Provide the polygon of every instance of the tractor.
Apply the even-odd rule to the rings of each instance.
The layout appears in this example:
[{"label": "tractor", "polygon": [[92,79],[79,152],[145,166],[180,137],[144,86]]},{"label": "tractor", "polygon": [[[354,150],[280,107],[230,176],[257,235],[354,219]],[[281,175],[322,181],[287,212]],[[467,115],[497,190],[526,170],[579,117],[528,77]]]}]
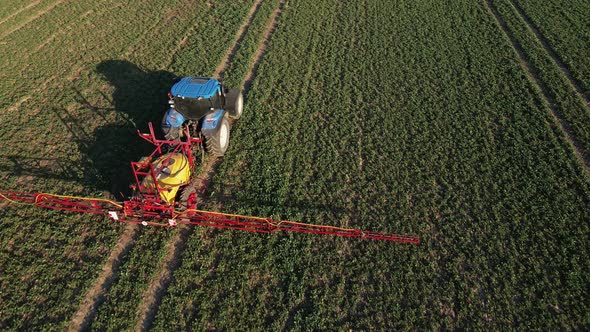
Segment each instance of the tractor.
[{"label": "tractor", "polygon": [[121,203],[109,199],[80,197],[33,192],[0,191],[0,201],[32,205],[47,209],[104,215],[115,221],[133,224],[173,227],[180,224],[194,225],[259,233],[270,233],[280,231],[330,235],[416,244],[420,243],[420,237],[408,235],[365,231],[357,229],[297,222],[198,210],[199,199],[204,193],[206,182],[195,175],[196,153],[206,151],[215,156],[223,156],[228,148],[231,120],[239,119],[243,109],[243,97],[240,90],[224,88],[220,82],[214,78],[186,77],[176,81],[169,94],[169,105],[161,124],[165,139],[157,138],[153,125],[149,123],[149,134],[138,132],[139,136],[156,147],[150,155],[131,163],[135,184],[130,185],[134,192]]},{"label": "tractor", "polygon": [[241,117],[243,109],[243,95],[239,89],[230,89],[223,86],[217,79],[204,77],[186,77],[176,80],[169,93],[169,107],[162,120],[161,128],[166,140],[173,141],[183,140],[183,135],[187,129],[191,136],[203,138],[203,146],[206,151],[214,156],[219,157],[224,155],[229,145],[229,141],[231,125],[230,119],[236,120]]}]

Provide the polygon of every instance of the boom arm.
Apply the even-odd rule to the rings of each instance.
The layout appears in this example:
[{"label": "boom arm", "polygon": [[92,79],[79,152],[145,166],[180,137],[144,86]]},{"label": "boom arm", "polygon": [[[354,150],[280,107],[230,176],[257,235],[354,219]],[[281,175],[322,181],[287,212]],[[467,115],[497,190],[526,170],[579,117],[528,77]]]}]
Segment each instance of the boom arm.
[{"label": "boom arm", "polygon": [[196,210],[191,209],[179,212],[170,206],[152,204],[136,200],[131,200],[120,203],[105,199],[88,198],[40,193],[28,193],[22,192],[0,191],[0,199],[11,203],[33,205],[44,208],[85,213],[107,215],[110,219],[120,222],[147,225],[172,227],[181,224],[187,224],[210,227],[232,229],[249,232],[264,233],[269,233],[281,231],[331,235],[345,237],[379,240],[416,244],[420,244],[420,238],[416,236],[364,231],[359,229],[354,229],[277,220],[273,219]]}]

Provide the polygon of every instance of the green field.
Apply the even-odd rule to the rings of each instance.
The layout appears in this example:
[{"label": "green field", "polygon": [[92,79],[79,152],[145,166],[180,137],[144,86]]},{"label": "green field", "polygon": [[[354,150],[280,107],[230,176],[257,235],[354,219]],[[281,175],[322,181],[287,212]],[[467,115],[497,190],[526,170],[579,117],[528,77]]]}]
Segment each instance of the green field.
[{"label": "green field", "polygon": [[590,10],[590,3],[579,0],[574,1],[552,0],[548,1],[530,0],[518,0],[514,2],[520,9],[531,21],[549,42],[551,47],[572,72],[574,76],[583,86],[586,96],[590,96],[590,64],[587,60],[587,50],[590,45],[589,33],[590,19],[585,13]]},{"label": "green field", "polygon": [[[130,180],[129,164],[150,150],[134,133],[161,118],[173,76],[212,75],[228,50],[234,50],[221,77],[236,88],[250,72],[243,117],[233,126],[230,149],[215,170],[203,204],[206,209],[336,226],[420,235],[420,246],[300,234],[263,235],[198,228],[190,229],[176,264],[165,262],[176,229],[140,229],[86,327],[92,330],[131,330],[140,325],[146,292],[164,268],[173,274],[146,326],[155,330],[411,330],[456,329],[485,330],[587,330],[590,326],[590,178],[585,153],[590,150],[590,111],[583,98],[588,96],[588,23],[586,2],[515,0],[382,1],[296,0],[193,1],[133,0],[123,6],[115,1],[52,1],[6,1],[0,4],[0,61],[3,65],[0,82],[0,177],[3,190],[23,190],[116,198]],[[88,290],[94,285],[125,227],[101,217],[49,211],[0,202],[0,330],[62,330],[69,326]],[[281,10],[263,53],[255,54],[276,8]],[[247,21],[243,37],[235,44],[236,31]],[[554,61],[564,62],[574,81]],[[543,41],[527,26],[532,23]]]}]

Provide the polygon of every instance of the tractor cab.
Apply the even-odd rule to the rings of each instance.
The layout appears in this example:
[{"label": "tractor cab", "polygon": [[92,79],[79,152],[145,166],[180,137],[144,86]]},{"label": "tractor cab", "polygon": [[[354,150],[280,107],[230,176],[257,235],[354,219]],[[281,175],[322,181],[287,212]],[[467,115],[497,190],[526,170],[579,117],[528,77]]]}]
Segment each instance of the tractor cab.
[{"label": "tractor cab", "polygon": [[225,96],[221,83],[217,80],[212,78],[194,77],[184,77],[172,87],[169,96],[171,101],[170,106],[183,116],[187,120],[199,120],[209,113],[217,109],[223,109],[225,105]]},{"label": "tractor cab", "polygon": [[238,120],[242,114],[243,104],[243,97],[240,89],[230,89],[223,87],[220,81],[214,78],[200,77],[185,77],[175,82],[168,94],[169,98],[169,107],[162,120],[161,127],[166,139],[170,141],[178,141],[182,139],[183,127],[188,127],[192,136],[197,137],[203,136],[205,140],[204,148],[216,156],[223,156],[228,146],[231,123],[229,119]]}]

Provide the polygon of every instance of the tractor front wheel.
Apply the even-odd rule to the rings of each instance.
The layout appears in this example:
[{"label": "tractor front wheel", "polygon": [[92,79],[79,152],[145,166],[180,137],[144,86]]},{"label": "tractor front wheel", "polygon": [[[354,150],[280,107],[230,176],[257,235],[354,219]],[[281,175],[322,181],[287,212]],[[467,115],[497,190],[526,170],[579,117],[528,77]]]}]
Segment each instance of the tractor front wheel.
[{"label": "tractor front wheel", "polygon": [[205,135],[205,147],[207,152],[217,157],[222,157],[225,153],[229,145],[230,132],[231,126],[226,116],[224,116],[221,121],[220,126],[216,132],[210,136]]}]

